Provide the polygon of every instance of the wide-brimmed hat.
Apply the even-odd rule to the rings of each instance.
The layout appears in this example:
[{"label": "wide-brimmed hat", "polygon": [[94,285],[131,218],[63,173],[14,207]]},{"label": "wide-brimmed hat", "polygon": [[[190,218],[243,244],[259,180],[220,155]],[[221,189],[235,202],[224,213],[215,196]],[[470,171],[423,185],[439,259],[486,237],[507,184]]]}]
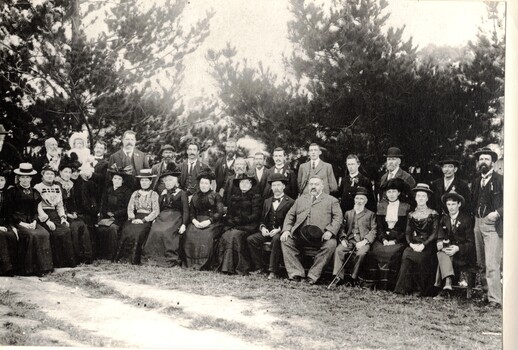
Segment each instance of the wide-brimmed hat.
[{"label": "wide-brimmed hat", "polygon": [[157,175],[152,173],[152,169],[141,169],[138,174],[138,175],[134,176],[137,178],[152,178],[157,177],[155,176]]},{"label": "wide-brimmed hat", "polygon": [[447,156],[446,158],[439,161],[438,162],[437,164],[441,166],[442,166],[445,164],[452,164],[457,167],[459,166],[461,162],[453,156]]},{"label": "wide-brimmed hat", "polygon": [[166,167],[166,169],[160,176],[160,178],[162,178],[166,176],[171,176],[178,177],[181,173],[181,172],[175,163],[168,163]]},{"label": "wide-brimmed hat", "polygon": [[320,246],[322,241],[323,232],[318,226],[312,225],[307,225],[303,227],[302,227],[299,232],[300,237],[305,244],[312,246]]},{"label": "wide-brimmed hat", "polygon": [[163,151],[169,150],[170,151],[175,152],[175,148],[171,145],[170,144],[167,144],[163,145],[160,149],[159,154],[161,155]]},{"label": "wide-brimmed hat", "polygon": [[209,169],[202,171],[198,174],[196,178],[198,182],[202,179],[206,179],[211,180],[209,181],[215,180],[216,177],[213,171]]},{"label": "wide-brimmed hat", "polygon": [[253,187],[258,182],[252,174],[248,174],[244,173],[246,174],[241,174],[237,176],[233,179],[233,182],[234,186],[239,186],[240,181],[243,180],[250,180]]},{"label": "wide-brimmed hat", "polygon": [[77,170],[81,167],[81,163],[79,162],[77,154],[73,152],[69,155],[71,156],[66,155],[61,158],[59,166],[59,171],[60,171],[66,168],[70,168],[73,170]]},{"label": "wide-brimmed hat", "polygon": [[441,200],[445,206],[448,199],[453,199],[453,200],[461,203],[461,206],[464,206],[465,200],[463,196],[458,193],[454,191],[449,191],[451,192],[447,192],[441,196]]},{"label": "wide-brimmed hat", "polygon": [[113,177],[114,175],[118,175],[124,178],[128,176],[132,176],[133,174],[133,167],[131,166],[127,166],[123,168],[122,167],[118,167],[116,163],[115,162],[112,166],[107,169],[107,173],[111,175]]},{"label": "wide-brimmed hat", "polygon": [[31,163],[20,163],[18,168],[14,170],[14,173],[17,175],[28,176],[33,176],[37,174],[37,171],[33,169],[33,167]]},{"label": "wide-brimmed hat", "polygon": [[400,192],[404,192],[409,187],[407,183],[403,180],[400,178],[393,178],[389,180],[382,186],[382,190],[386,191],[391,189],[395,189],[399,191]]},{"label": "wide-brimmed hat", "polygon": [[384,155],[386,157],[395,157],[402,158],[403,156],[400,149],[396,147],[390,147]]},{"label": "wide-brimmed hat", "polygon": [[71,136],[69,140],[69,144],[71,149],[73,149],[75,140],[80,139],[83,141],[84,145],[84,147],[87,147],[88,136],[86,132],[74,132]]},{"label": "wide-brimmed hat", "polygon": [[355,196],[357,195],[361,195],[368,196],[368,190],[364,187],[360,186],[356,189]]},{"label": "wide-brimmed hat", "polygon": [[287,177],[284,175],[280,173],[275,173],[269,177],[267,181],[271,184],[272,183],[278,181],[283,182],[286,186],[288,182],[288,181]]},{"label": "wide-brimmed hat", "polygon": [[498,154],[492,150],[488,147],[483,147],[475,152],[474,154],[477,160],[478,160],[479,156],[483,154],[486,154],[491,155],[493,163],[494,161],[495,163],[498,159]]},{"label": "wide-brimmed hat", "polygon": [[418,183],[412,190],[414,193],[419,192],[425,192],[430,195],[434,193],[433,192],[430,188],[428,184],[422,183]]}]

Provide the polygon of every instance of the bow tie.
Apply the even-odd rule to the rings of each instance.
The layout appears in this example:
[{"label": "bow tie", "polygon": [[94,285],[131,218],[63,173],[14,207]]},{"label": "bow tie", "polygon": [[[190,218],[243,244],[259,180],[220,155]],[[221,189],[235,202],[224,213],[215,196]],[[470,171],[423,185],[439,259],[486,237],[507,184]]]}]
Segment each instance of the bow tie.
[{"label": "bow tie", "polygon": [[283,198],[284,197],[279,197],[281,198],[275,198],[272,203],[280,203]]}]

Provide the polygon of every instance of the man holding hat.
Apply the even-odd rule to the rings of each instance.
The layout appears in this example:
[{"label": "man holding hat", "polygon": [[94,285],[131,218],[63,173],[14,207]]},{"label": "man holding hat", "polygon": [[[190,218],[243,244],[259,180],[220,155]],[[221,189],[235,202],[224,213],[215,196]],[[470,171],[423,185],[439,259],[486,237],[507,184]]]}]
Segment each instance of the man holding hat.
[{"label": "man holding hat", "polygon": [[410,197],[410,190],[416,186],[416,182],[414,178],[408,173],[400,168],[401,160],[403,156],[400,149],[396,147],[390,147],[385,155],[386,159],[386,166],[387,172],[381,177],[380,182],[378,188],[380,189],[379,196],[380,201],[384,198],[383,189],[387,181],[393,178],[399,178],[403,180],[408,186],[408,188],[404,189],[402,193],[403,195],[401,199],[408,201]]},{"label": "man holding hat", "polygon": [[181,174],[179,179],[179,183],[180,187],[184,190],[189,198],[195,193],[198,188],[197,176],[203,171],[205,172],[210,170],[209,166],[201,162],[199,158],[199,145],[195,142],[190,142],[187,146],[187,160],[186,160],[180,164],[180,170]]},{"label": "man holding hat", "polygon": [[470,200],[471,194],[467,183],[459,178],[456,174],[459,168],[460,162],[452,156],[449,156],[437,163],[441,168],[444,176],[431,182],[430,188],[434,192],[430,207],[434,209],[439,213],[448,213],[447,207],[441,199],[444,194],[453,191],[461,195],[464,199],[464,203],[460,209],[467,214],[471,212]]},{"label": "man holding hat", "polygon": [[435,283],[435,287],[440,287],[444,283],[442,292],[434,299],[448,298],[452,290],[453,280],[457,281],[459,277],[459,269],[471,265],[474,261],[474,243],[472,218],[467,214],[460,211],[461,207],[466,203],[464,197],[455,191],[451,191],[442,195],[441,199],[448,212],[443,214],[440,220],[437,239],[437,251],[438,265]]},{"label": "man holding hat", "polygon": [[324,181],[314,174],[308,181],[308,193],[300,196],[288,212],[284,221],[281,238],[281,245],[286,269],[290,280],[299,281],[305,277],[305,271],[298,257],[303,246],[312,246],[319,249],[314,259],[314,263],[307,274],[310,284],[315,284],[320,277],[323,269],[332,258],[337,244],[335,237],[338,233],[343,219],[343,215],[338,200],[330,195],[324,192]]},{"label": "man holding hat", "polygon": [[[333,275],[337,276],[339,279],[344,280],[346,270],[350,278],[349,283],[355,286],[364,259],[376,237],[376,232],[377,226],[375,213],[365,208],[369,192],[365,187],[358,187],[354,199],[354,208],[346,212],[344,218],[344,223],[339,238],[340,244],[336,249],[334,256],[334,262]],[[340,269],[346,259],[346,254],[354,254],[354,262],[348,264],[344,269]]]},{"label": "man holding hat", "polygon": [[165,188],[164,181],[163,183],[162,173],[166,171],[168,164],[174,162],[174,154],[175,150],[172,145],[166,144],[161,147],[160,151],[161,161],[158,163],[152,166],[152,174],[155,175],[154,182],[152,186],[153,190],[160,194]]},{"label": "man holding hat", "polygon": [[472,184],[472,200],[475,218],[475,225],[474,229],[477,260],[477,264],[481,273],[485,273],[485,281],[483,278],[483,286],[485,290],[487,285],[487,295],[490,307],[500,307],[502,302],[501,266],[503,243],[503,176],[494,171],[493,164],[498,160],[498,155],[487,146],[474,153],[477,160],[477,169],[480,174],[474,180]]},{"label": "man holding hat", "polygon": [[284,193],[288,180],[283,174],[275,173],[268,179],[273,196],[265,200],[262,211],[261,222],[259,228],[260,232],[254,233],[247,238],[247,241],[253,265],[256,271],[260,271],[264,268],[262,247],[265,242],[271,240],[271,250],[269,264],[269,272],[268,279],[272,279],[278,277],[279,268],[282,257],[282,252],[280,239],[282,226],[288,210],[293,206],[294,200]]}]

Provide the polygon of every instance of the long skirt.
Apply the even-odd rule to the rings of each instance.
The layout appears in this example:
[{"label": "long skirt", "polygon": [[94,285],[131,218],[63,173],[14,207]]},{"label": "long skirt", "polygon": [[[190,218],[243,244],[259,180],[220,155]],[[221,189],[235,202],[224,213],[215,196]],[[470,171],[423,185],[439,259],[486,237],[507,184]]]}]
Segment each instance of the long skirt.
[{"label": "long skirt", "polygon": [[50,230],[45,223],[44,226],[50,234],[50,240],[52,251],[53,262],[55,268],[64,267],[76,267],[76,260],[74,254],[74,246],[71,232],[69,227],[64,224],[61,224],[61,220],[56,210],[45,210],[45,212],[49,217],[49,221],[53,222],[56,227],[54,231]]},{"label": "long skirt", "polygon": [[[129,262],[132,264],[136,265],[140,264],[141,260],[142,248],[146,240],[152,224],[148,222],[141,224],[134,224],[130,221],[126,221],[123,226],[115,260],[118,262]],[[148,215],[143,213],[136,213],[136,219],[142,219]]]},{"label": "long skirt", "polygon": [[180,242],[180,234],[177,232],[182,224],[182,214],[179,210],[167,209],[161,212],[151,227],[148,238],[143,249],[143,255],[145,260],[155,263],[160,266],[168,267],[169,266],[181,265]]},{"label": "long skirt", "polygon": [[22,275],[41,274],[49,272],[53,269],[53,259],[49,232],[43,227],[38,224],[34,230],[24,228],[19,225],[16,226],[19,238],[17,256],[18,273]]},{"label": "long skirt", "polygon": [[0,231],[0,275],[13,275],[16,270],[16,266],[17,258],[16,260],[18,242],[16,234],[8,226],[6,232]]},{"label": "long skirt", "polygon": [[367,255],[364,264],[364,274],[360,277],[363,283],[368,286],[374,286],[378,289],[385,290],[393,290],[395,286],[401,262],[401,258],[406,245],[402,243],[394,244],[396,245],[385,246],[376,240],[372,246],[371,250]]},{"label": "long skirt", "polygon": [[76,258],[76,263],[85,263],[89,264],[92,263],[93,257],[92,245],[91,241],[90,232],[89,228],[83,220],[79,218],[75,219],[69,219],[70,228],[74,250],[74,254]]},{"label": "long skirt", "polygon": [[433,247],[428,246],[421,252],[415,252],[412,248],[408,247],[404,250],[401,261],[401,266],[394,292],[401,294],[406,294],[414,292],[422,296],[425,296],[433,294],[433,287],[437,264],[437,258]]},{"label": "long skirt", "polygon": [[[201,229],[196,228],[193,224],[190,224],[184,234],[184,243],[185,267],[197,270],[207,269],[211,269],[214,263],[215,251],[215,240],[221,232],[222,226],[218,224],[212,224],[205,228]],[[196,219],[201,222],[209,218],[208,216],[201,216]]]},{"label": "long skirt", "polygon": [[217,269],[222,272],[230,274],[234,274],[247,275],[250,268],[248,247],[247,244],[247,238],[251,233],[247,231],[231,228],[223,233],[218,244],[218,264]]},{"label": "long skirt", "polygon": [[115,258],[117,253],[118,243],[120,236],[120,226],[115,223],[108,227],[99,225],[100,226],[96,227],[97,245],[97,257],[100,259],[105,259],[113,261]]}]

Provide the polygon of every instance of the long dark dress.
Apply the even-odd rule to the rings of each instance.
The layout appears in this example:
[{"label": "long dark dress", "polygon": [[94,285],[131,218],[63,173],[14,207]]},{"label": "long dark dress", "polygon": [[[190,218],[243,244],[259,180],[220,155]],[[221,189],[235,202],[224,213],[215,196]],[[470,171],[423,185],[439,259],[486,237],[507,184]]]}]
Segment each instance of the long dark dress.
[{"label": "long dark dress", "polygon": [[[65,215],[62,192],[59,184],[55,183],[50,186],[46,185],[43,182],[36,185],[35,189],[39,191],[42,198],[40,205],[48,218],[41,224],[46,228],[50,235],[50,239],[52,250],[53,262],[55,268],[62,267],[75,267],[76,265],[72,235],[69,227],[65,224],[61,224],[61,217]],[[55,229],[51,231],[48,225],[49,221],[55,223]]]},{"label": "long dark dress", "polygon": [[434,209],[428,209],[428,216],[422,219],[417,219],[413,216],[415,212],[411,212],[408,216],[406,232],[406,239],[408,243],[418,244],[422,243],[426,246],[422,252],[416,252],[411,247],[407,247],[403,253],[401,265],[395,289],[396,293],[404,294],[416,292],[423,296],[433,294],[433,286],[437,263],[436,250],[436,240],[438,232],[439,215]]},{"label": "long dark dress", "polygon": [[75,200],[78,217],[85,223],[89,230],[91,242],[93,259],[97,257],[97,241],[96,232],[94,229],[94,225],[97,220],[97,215],[99,212],[99,207],[97,201],[98,192],[102,192],[101,188],[98,187],[98,183],[92,178],[86,180],[81,176],[74,181],[74,188]]},{"label": "long dark dress", "polygon": [[191,199],[189,212],[190,216],[190,222],[195,219],[201,222],[209,219],[212,223],[205,228],[199,229],[191,223],[184,234],[185,267],[197,269],[210,269],[214,263],[214,254],[215,240],[221,232],[222,226],[221,221],[223,217],[224,209],[223,201],[221,196],[210,189],[208,192],[197,191]]},{"label": "long dark dress", "polygon": [[[387,290],[393,290],[395,286],[401,262],[401,257],[406,247],[405,233],[407,224],[407,218],[410,207],[407,203],[399,202],[397,217],[397,221],[392,229],[389,229],[386,219],[388,202],[384,201],[379,203],[376,217],[377,223],[377,232],[376,239],[373,244],[365,259],[365,274],[361,278],[367,286],[374,286],[378,289]],[[397,242],[393,245],[383,245],[384,240]]]},{"label": "long dark dress", "polygon": [[[17,259],[17,267],[18,273],[22,275],[41,274],[51,271],[53,267],[52,252],[50,242],[50,236],[47,230],[37,223],[38,213],[38,206],[41,200],[39,192],[32,188],[24,189],[20,185],[16,185],[8,190],[8,211],[11,222],[17,230],[19,239],[18,244]],[[36,225],[35,229],[30,229],[22,227],[20,223],[25,223],[29,224],[36,221]]]},{"label": "long dark dress", "polygon": [[[91,263],[93,259],[92,245],[89,228],[83,219],[79,216],[74,219],[67,217],[67,221],[69,222],[75,258],[77,263]],[[75,184],[71,181],[64,181],[57,177],[56,180],[61,186],[62,190],[64,209],[67,214],[77,214],[77,209],[75,191]]]},{"label": "long dark dress", "polygon": [[131,190],[124,185],[114,190],[113,186],[106,187],[101,202],[100,217],[102,222],[106,222],[110,217],[107,213],[112,213],[113,217],[109,226],[98,224],[96,228],[97,244],[97,254],[98,258],[103,259],[114,260],[116,255],[121,226],[127,221],[128,205],[131,195]]},{"label": "long dark dress", "polygon": [[5,227],[7,231],[0,231],[0,275],[13,275],[16,270],[17,239],[16,235],[9,225],[9,215],[7,209],[9,204],[7,200],[7,191],[4,189],[0,189],[0,226]]},{"label": "long dark dress", "polygon": [[218,244],[218,270],[225,273],[232,274],[237,273],[243,275],[247,274],[250,267],[250,262],[248,248],[246,239],[251,234],[257,232],[261,213],[262,199],[253,188],[245,193],[241,192],[232,194],[230,198],[227,216],[227,221],[221,237]]},{"label": "long dark dress", "polygon": [[[142,248],[146,241],[153,220],[158,216],[159,212],[158,194],[154,191],[150,189],[148,190],[138,190],[133,193],[128,204],[128,221],[125,222],[122,228],[120,240],[118,244],[117,254],[115,260],[119,262],[129,262],[137,266],[141,261]],[[132,219],[140,219],[145,222],[142,224],[136,224],[132,223]]]},{"label": "long dark dress", "polygon": [[148,238],[143,250],[143,255],[146,260],[161,266],[172,266],[181,265],[180,239],[180,235],[178,231],[181,225],[187,225],[189,218],[189,204],[186,192],[176,187],[159,196],[160,213],[151,227]]}]

